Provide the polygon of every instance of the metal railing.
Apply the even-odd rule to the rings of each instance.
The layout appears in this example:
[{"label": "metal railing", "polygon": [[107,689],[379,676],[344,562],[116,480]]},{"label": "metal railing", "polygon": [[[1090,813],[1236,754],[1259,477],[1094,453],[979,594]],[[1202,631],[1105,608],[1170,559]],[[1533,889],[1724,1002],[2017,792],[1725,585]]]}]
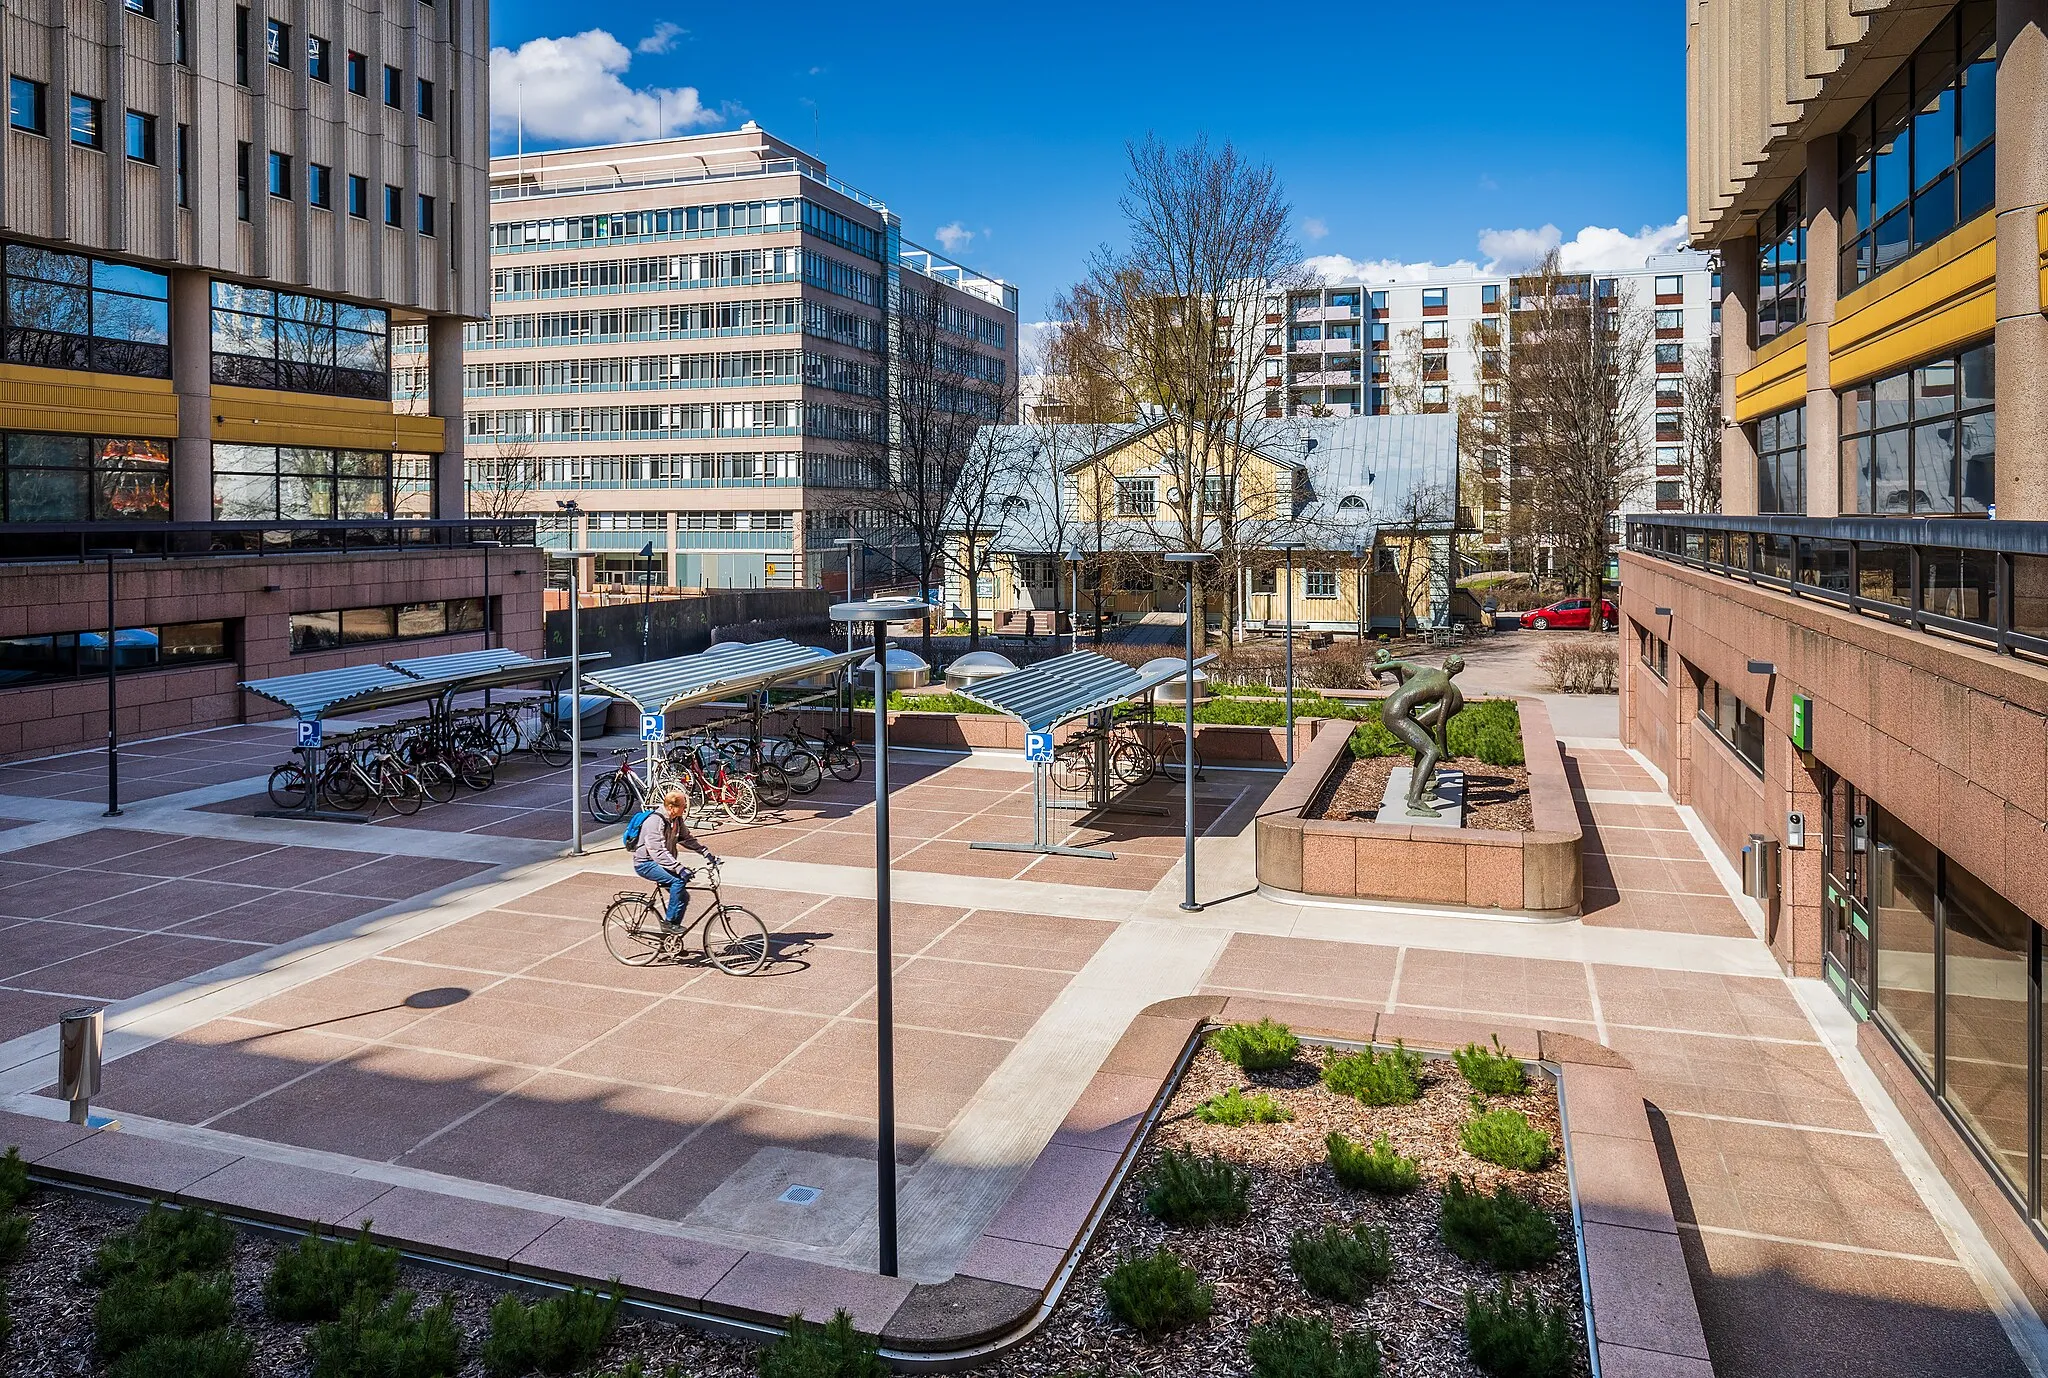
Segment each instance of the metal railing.
[{"label": "metal railing", "polygon": [[138,557],[185,558],[277,557],[354,552],[454,549],[484,545],[533,546],[539,543],[534,519],[490,519],[355,521],[292,521],[0,523],[0,564],[89,561],[91,550],[126,549]]},{"label": "metal railing", "polygon": [[1795,517],[1674,514],[1631,514],[1626,520],[1626,547],[1632,552],[1823,603],[1925,633],[1987,645],[1999,653],[2048,658],[2048,523],[1955,518]]},{"label": "metal railing", "polygon": [[887,204],[829,176],[808,162],[792,158],[774,158],[743,166],[670,169],[576,179],[568,176],[550,177],[551,169],[538,169],[531,174],[503,166],[493,169],[489,197],[491,201],[533,199],[597,192],[794,175],[814,181],[866,207],[885,212]]}]

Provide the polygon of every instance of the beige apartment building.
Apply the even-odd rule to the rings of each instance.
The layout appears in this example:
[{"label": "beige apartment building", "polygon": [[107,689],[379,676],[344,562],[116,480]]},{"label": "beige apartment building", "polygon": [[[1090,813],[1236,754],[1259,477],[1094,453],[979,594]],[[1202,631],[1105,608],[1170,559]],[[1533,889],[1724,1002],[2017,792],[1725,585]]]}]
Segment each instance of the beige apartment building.
[{"label": "beige apartment building", "polygon": [[[592,560],[585,582],[708,587],[836,583],[845,579],[841,536],[861,535],[875,546],[856,579],[904,579],[908,571],[887,558],[892,536],[857,496],[892,470],[906,325],[960,382],[960,409],[986,408],[990,424],[1014,419],[1017,289],[908,242],[885,203],[830,176],[822,162],[749,123],[737,131],[493,158],[490,185],[491,319],[468,329],[464,371],[471,508],[538,514],[546,544],[618,551]],[[400,376],[400,396],[420,392],[422,378]]]}]

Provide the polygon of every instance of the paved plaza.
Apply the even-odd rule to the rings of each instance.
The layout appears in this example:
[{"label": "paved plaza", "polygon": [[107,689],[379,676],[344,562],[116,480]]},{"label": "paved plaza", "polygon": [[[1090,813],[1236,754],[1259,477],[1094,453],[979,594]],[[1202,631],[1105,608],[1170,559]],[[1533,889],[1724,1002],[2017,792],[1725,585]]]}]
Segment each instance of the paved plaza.
[{"label": "paved plaza", "polygon": [[[625,968],[606,954],[597,918],[613,894],[640,886],[608,830],[583,858],[566,857],[568,773],[518,767],[499,789],[369,827],[255,819],[264,776],[285,745],[281,728],[250,727],[128,748],[149,766],[125,818],[100,819],[96,754],[0,768],[0,1102],[18,1108],[47,1094],[54,1014],[84,1000],[111,1004],[105,1106],[133,1137],[327,1168],[483,1209],[496,1202],[853,1267],[873,1267],[874,882],[872,781],[827,785],[778,814],[706,835],[728,864],[725,897],[756,910],[773,933],[772,965],[744,980],[689,966]],[[2033,1373],[2041,1328],[1861,1062],[1848,1014],[1818,983],[1783,980],[1756,934],[1757,915],[1651,770],[1609,739],[1570,738],[1569,767],[1589,841],[1585,918],[1529,924],[1454,912],[1306,902],[1254,892],[1251,821],[1277,773],[1213,770],[1198,785],[1200,914],[1182,914],[1178,793],[1150,787],[1168,817],[1132,816],[1070,836],[1117,853],[1113,861],[972,850],[971,841],[1020,841],[1030,830],[1030,777],[1015,757],[902,752],[893,777],[894,938],[905,1275],[948,1277],[1140,1009],[1197,991],[1353,1004],[1419,1043],[1451,1018],[1542,1027],[1613,1045],[1638,1068],[1719,1374]],[[806,1205],[779,1199],[795,1184],[818,1190]]]}]

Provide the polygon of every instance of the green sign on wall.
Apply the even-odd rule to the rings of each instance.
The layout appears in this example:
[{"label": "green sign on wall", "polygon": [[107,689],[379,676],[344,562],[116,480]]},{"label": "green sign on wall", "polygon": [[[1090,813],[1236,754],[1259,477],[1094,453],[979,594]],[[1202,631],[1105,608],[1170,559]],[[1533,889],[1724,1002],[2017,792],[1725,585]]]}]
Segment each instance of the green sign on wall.
[{"label": "green sign on wall", "polygon": [[1792,697],[1792,711],[1791,740],[1796,749],[1803,751],[1811,751],[1811,702],[1807,696],[1795,693]]}]

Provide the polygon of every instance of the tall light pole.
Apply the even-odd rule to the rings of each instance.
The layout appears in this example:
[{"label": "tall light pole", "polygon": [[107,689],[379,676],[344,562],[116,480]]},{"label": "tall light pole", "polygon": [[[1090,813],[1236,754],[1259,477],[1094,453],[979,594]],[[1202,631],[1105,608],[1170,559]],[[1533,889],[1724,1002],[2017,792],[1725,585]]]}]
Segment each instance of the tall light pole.
[{"label": "tall light pole", "polygon": [[118,702],[117,681],[117,624],[115,602],[115,560],[135,553],[130,547],[102,547],[89,550],[89,556],[105,558],[107,616],[106,649],[108,792],[104,817],[117,817],[124,813],[119,804],[118,739],[116,718]]},{"label": "tall light pole", "polygon": [[651,631],[650,601],[652,560],[654,552],[653,542],[649,540],[644,545],[640,554],[643,564],[642,578],[643,588],[643,618],[641,663],[645,663],[649,657],[649,647]]},{"label": "tall light pole", "polygon": [[[856,537],[836,538],[833,544],[844,548],[846,556],[846,586],[844,592],[846,599],[850,602],[854,600],[854,568],[855,550],[866,544],[863,538]],[[847,651],[849,655],[854,649],[855,628],[849,621],[847,631]]]},{"label": "tall light pole", "polygon": [[1185,662],[1184,675],[1184,855],[1185,893],[1179,908],[1193,913],[1201,908],[1196,902],[1195,873],[1194,780],[1195,770],[1194,715],[1195,684],[1194,677],[1194,589],[1196,566],[1213,557],[1207,552],[1189,551],[1166,554],[1165,561],[1182,566],[1184,585]]},{"label": "tall light pole", "polygon": [[886,660],[888,624],[892,621],[927,620],[936,609],[921,598],[886,598],[844,602],[830,607],[831,620],[870,624],[874,645],[875,681],[874,748],[875,752],[877,967],[876,985],[878,1142],[877,1147],[877,1199],[879,1242],[879,1273],[890,1278],[898,1275],[898,1246],[893,1045],[893,1004],[887,734],[888,673]]},{"label": "tall light pole", "polygon": [[1078,651],[1078,573],[1083,556],[1078,544],[1070,546],[1066,553],[1066,561],[1069,567],[1070,581],[1070,654]]},{"label": "tall light pole", "polygon": [[[595,556],[599,551],[571,548],[564,552],[569,560],[571,601],[569,609],[571,673],[571,777],[572,855],[584,856],[582,803],[581,796],[582,743],[581,715],[582,681],[580,651],[580,565],[583,558]],[[572,503],[568,510],[575,511]]]},{"label": "tall light pole", "polygon": [[1294,553],[1303,548],[1305,543],[1297,541],[1282,542],[1279,547],[1285,554],[1285,574],[1286,584],[1284,592],[1285,622],[1285,758],[1287,766],[1292,767],[1295,761],[1294,716],[1294,633],[1292,607],[1292,592],[1294,581]]}]

